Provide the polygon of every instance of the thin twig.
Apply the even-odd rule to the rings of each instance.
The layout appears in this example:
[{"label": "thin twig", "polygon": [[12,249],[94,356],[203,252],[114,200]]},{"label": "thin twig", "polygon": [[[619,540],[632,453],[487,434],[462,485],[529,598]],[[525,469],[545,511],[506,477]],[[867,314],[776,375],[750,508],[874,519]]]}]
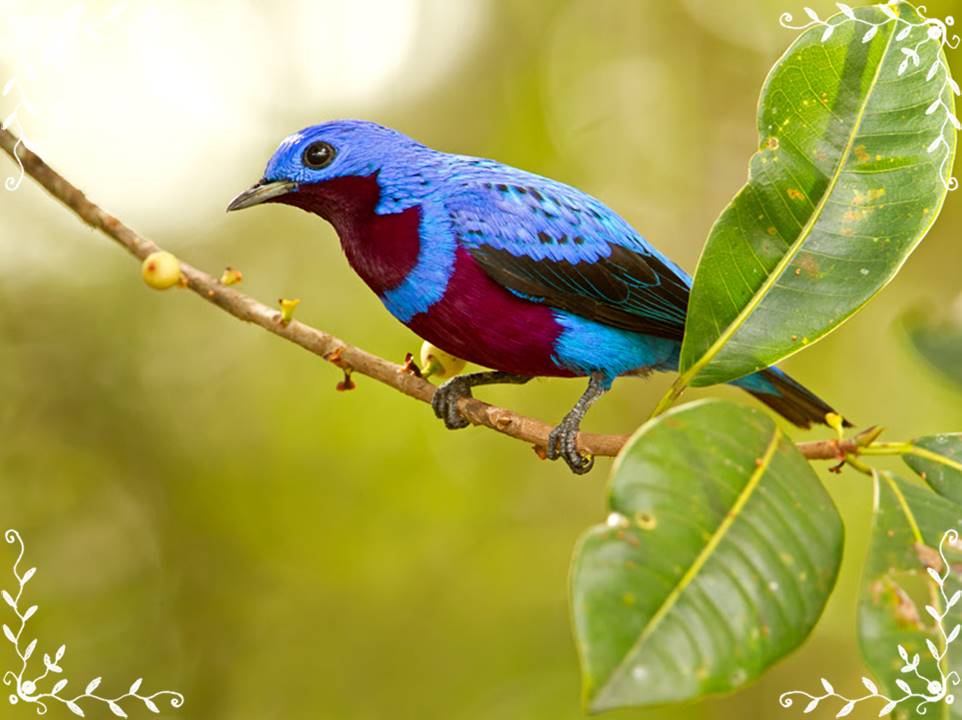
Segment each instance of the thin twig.
[{"label": "thin twig", "polygon": [[[395,364],[349,344],[332,335],[295,320],[281,324],[279,311],[221,283],[212,276],[186,263],[181,263],[182,273],[189,289],[238,319],[255,324],[341,367],[377,380],[417,400],[430,404],[435,391],[432,384]],[[18,138],[8,131],[0,129],[0,145],[10,157],[19,156],[25,172],[88,225],[103,232],[140,260],[162,249],[86,198],[85,194],[65,179],[22,143],[17,148]],[[460,401],[459,408],[472,424],[481,425],[540,448],[545,448],[552,425],[470,398]],[[578,449],[596,456],[616,456],[629,436],[579,433]],[[826,460],[840,459],[848,452],[855,452],[858,446],[854,440],[799,443],[799,448],[806,458]]]}]

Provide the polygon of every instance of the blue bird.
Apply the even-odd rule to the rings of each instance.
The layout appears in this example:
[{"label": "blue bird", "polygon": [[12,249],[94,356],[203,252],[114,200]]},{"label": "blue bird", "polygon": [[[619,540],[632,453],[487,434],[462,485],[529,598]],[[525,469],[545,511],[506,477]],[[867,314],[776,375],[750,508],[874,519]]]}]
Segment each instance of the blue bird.
[{"label": "blue bird", "polygon": [[[345,119],[309,127],[285,138],[269,161],[262,180],[230,202],[229,212],[267,202],[289,204],[320,216],[334,225],[349,263],[395,317],[420,336],[451,354],[493,370],[455,377],[437,388],[432,409],[451,430],[469,425],[456,406],[476,386],[499,383],[522,384],[537,376],[589,377],[588,388],[550,435],[547,457],[562,457],[576,474],[589,471],[593,461],[579,452],[575,439],[586,410],[622,376],[677,369],[691,283],[689,275],[654,248],[621,217],[598,200],[570,186],[495,161],[436,151],[394,130],[369,122]],[[775,367],[733,381],[798,426],[824,421],[831,407]]]}]

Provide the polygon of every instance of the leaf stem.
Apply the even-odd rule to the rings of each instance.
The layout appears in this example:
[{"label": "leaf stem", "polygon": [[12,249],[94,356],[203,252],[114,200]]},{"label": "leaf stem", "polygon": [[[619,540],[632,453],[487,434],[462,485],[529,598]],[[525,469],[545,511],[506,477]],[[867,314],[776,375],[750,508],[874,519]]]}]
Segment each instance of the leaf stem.
[{"label": "leaf stem", "polygon": [[857,454],[866,455],[897,455],[910,454],[914,452],[915,446],[910,442],[874,442],[865,447],[859,448]]},{"label": "leaf stem", "polygon": [[681,396],[687,388],[688,384],[687,380],[683,375],[679,375],[672,385],[659,401],[649,416],[651,418],[657,417],[672,407],[672,406]]}]

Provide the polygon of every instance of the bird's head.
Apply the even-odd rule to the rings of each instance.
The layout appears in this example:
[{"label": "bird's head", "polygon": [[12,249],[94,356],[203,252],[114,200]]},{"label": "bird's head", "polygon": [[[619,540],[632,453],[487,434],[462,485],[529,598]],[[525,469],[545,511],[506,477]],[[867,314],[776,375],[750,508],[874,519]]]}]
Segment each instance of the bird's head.
[{"label": "bird's head", "polygon": [[262,179],[233,199],[227,209],[233,211],[268,202],[278,202],[298,206],[330,218],[344,213],[351,204],[377,202],[378,188],[376,177],[387,166],[411,162],[418,153],[428,149],[399,132],[371,122],[355,120],[339,120],[308,127],[284,139],[269,161]]}]

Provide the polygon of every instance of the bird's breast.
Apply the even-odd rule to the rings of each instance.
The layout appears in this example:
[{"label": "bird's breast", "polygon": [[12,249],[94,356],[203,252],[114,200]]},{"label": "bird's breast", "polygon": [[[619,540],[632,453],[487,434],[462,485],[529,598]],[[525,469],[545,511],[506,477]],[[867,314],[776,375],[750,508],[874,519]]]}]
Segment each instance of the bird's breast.
[{"label": "bird's breast", "polygon": [[556,343],[563,330],[551,308],[521,298],[509,292],[490,278],[468,251],[458,245],[452,234],[426,231],[422,206],[413,206],[401,212],[381,215],[374,214],[360,222],[356,219],[337,228],[348,262],[362,279],[382,300],[391,312],[418,335],[446,351],[476,364],[516,374],[566,376],[576,374],[556,363]]},{"label": "bird's breast", "polygon": [[577,373],[558,365],[556,361],[556,343],[562,331],[551,308],[515,296],[489,278],[467,250],[460,247],[456,250],[453,270],[442,297],[425,311],[415,315],[406,323],[415,333],[451,354],[485,367],[521,375],[571,376]]}]

